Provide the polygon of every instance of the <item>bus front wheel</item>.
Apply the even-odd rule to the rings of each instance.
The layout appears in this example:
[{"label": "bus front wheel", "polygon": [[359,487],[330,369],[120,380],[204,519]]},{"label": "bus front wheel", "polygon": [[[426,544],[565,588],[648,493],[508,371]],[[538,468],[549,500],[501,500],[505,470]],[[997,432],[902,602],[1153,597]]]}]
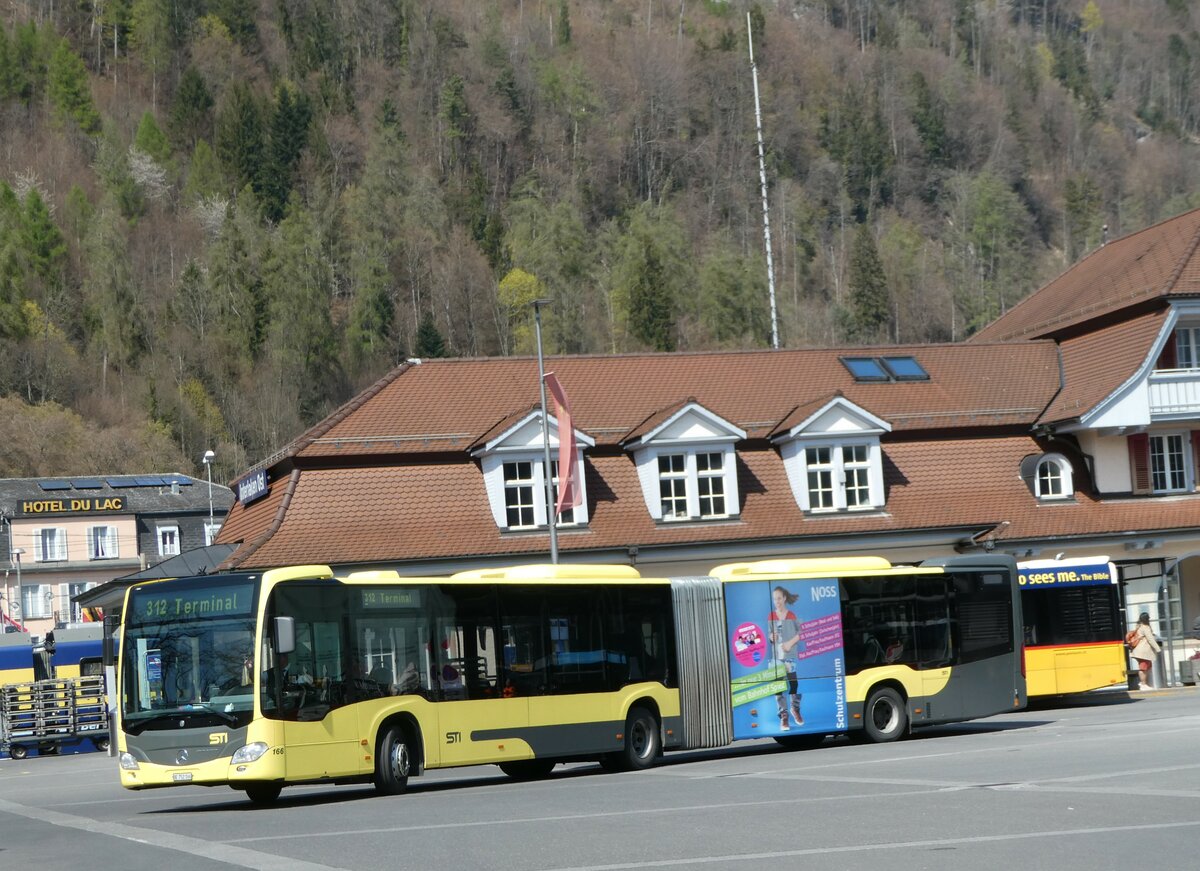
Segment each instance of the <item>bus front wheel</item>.
[{"label": "bus front wheel", "polygon": [[247,795],[250,801],[257,805],[269,805],[275,802],[278,798],[281,792],[281,785],[276,783],[252,783],[247,785],[246,790]]},{"label": "bus front wheel", "polygon": [[19,744],[13,744],[10,748],[9,752],[12,759],[17,760],[22,760],[26,758],[28,754],[28,749],[25,745]]},{"label": "bus front wheel", "polygon": [[610,771],[630,771],[641,770],[651,767],[660,750],[660,739],[658,722],[651,712],[640,706],[631,709],[627,718],[624,736],[624,748],[601,759],[601,766]]},{"label": "bus front wheel", "polygon": [[392,725],[384,734],[378,748],[374,784],[377,791],[385,795],[399,795],[405,792],[412,767],[410,740],[404,729],[398,725]]},{"label": "bus front wheel", "polygon": [[907,712],[903,699],[897,691],[889,687],[882,687],[873,691],[868,698],[864,710],[864,731],[868,739],[874,743],[892,742],[902,736],[907,726]]}]

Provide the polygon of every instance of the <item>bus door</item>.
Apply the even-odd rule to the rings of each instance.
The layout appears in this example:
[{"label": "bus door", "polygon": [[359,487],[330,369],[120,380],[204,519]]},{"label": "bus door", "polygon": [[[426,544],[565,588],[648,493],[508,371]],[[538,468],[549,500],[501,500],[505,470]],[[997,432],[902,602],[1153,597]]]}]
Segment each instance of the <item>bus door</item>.
[{"label": "bus door", "polygon": [[498,630],[497,600],[494,586],[448,586],[441,588],[445,596],[444,606],[435,610],[431,679],[433,691],[440,702],[436,707],[439,762],[443,766],[528,759],[532,753],[528,750],[529,697],[515,686],[511,669],[505,667],[504,658],[516,628],[508,617]]},{"label": "bus door", "polygon": [[363,772],[369,768],[361,748],[356,700],[354,666],[346,640],[344,591],[338,584],[291,584],[275,590],[275,613],[295,619],[295,649],[289,654],[276,656],[264,685],[264,711],[267,716],[282,720],[286,751],[287,776],[289,780],[321,779]]},{"label": "bus door", "polygon": [[921,676],[925,710],[922,718],[926,720],[943,720],[960,718],[963,714],[962,695],[964,678],[960,670],[956,669],[955,630],[946,575],[919,575],[912,578],[915,582],[915,595],[912,616],[914,651],[913,661]]}]

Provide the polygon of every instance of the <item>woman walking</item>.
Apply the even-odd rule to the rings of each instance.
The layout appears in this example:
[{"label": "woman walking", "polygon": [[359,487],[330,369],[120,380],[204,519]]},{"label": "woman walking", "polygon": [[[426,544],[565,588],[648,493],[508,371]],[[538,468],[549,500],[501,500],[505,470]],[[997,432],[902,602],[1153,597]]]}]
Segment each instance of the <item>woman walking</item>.
[{"label": "woman walking", "polygon": [[1142,612],[1133,631],[1137,641],[1133,646],[1131,654],[1137,662],[1140,674],[1140,689],[1150,689],[1150,679],[1153,662],[1161,649],[1150,627],[1150,620],[1148,612]]}]

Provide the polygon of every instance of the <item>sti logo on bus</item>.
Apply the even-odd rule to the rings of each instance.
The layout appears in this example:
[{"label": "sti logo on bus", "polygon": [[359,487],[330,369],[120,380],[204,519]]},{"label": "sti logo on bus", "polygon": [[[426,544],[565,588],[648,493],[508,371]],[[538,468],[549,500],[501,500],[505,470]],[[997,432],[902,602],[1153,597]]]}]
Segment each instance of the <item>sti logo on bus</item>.
[{"label": "sti logo on bus", "polygon": [[454,744],[461,743],[462,740],[460,731],[446,732],[446,744]]},{"label": "sti logo on bus", "polygon": [[836,584],[831,585],[815,586],[811,589],[812,602],[818,602],[824,599],[829,598],[836,599],[838,596],[838,589]]},{"label": "sti logo on bus", "polygon": [[225,733],[210,733],[208,736],[210,745],[217,745],[227,743],[228,737]]}]

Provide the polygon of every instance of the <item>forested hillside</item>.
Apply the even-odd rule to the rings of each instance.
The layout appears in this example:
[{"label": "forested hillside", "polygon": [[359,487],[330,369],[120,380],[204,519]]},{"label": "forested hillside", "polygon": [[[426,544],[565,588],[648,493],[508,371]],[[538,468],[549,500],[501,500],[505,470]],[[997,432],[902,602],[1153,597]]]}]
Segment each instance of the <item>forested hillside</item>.
[{"label": "forested hillside", "polygon": [[745,12],[751,12],[763,104],[781,341],[787,346],[960,340],[1101,242],[1200,204],[1200,3],[1167,0],[331,0],[8,0],[0,33],[0,475],[197,469],[204,449],[217,450],[216,476],[225,479],[271,452],[406,356],[520,354],[532,351],[531,299],[547,296],[546,342],[549,353],[766,347],[770,326]]}]

